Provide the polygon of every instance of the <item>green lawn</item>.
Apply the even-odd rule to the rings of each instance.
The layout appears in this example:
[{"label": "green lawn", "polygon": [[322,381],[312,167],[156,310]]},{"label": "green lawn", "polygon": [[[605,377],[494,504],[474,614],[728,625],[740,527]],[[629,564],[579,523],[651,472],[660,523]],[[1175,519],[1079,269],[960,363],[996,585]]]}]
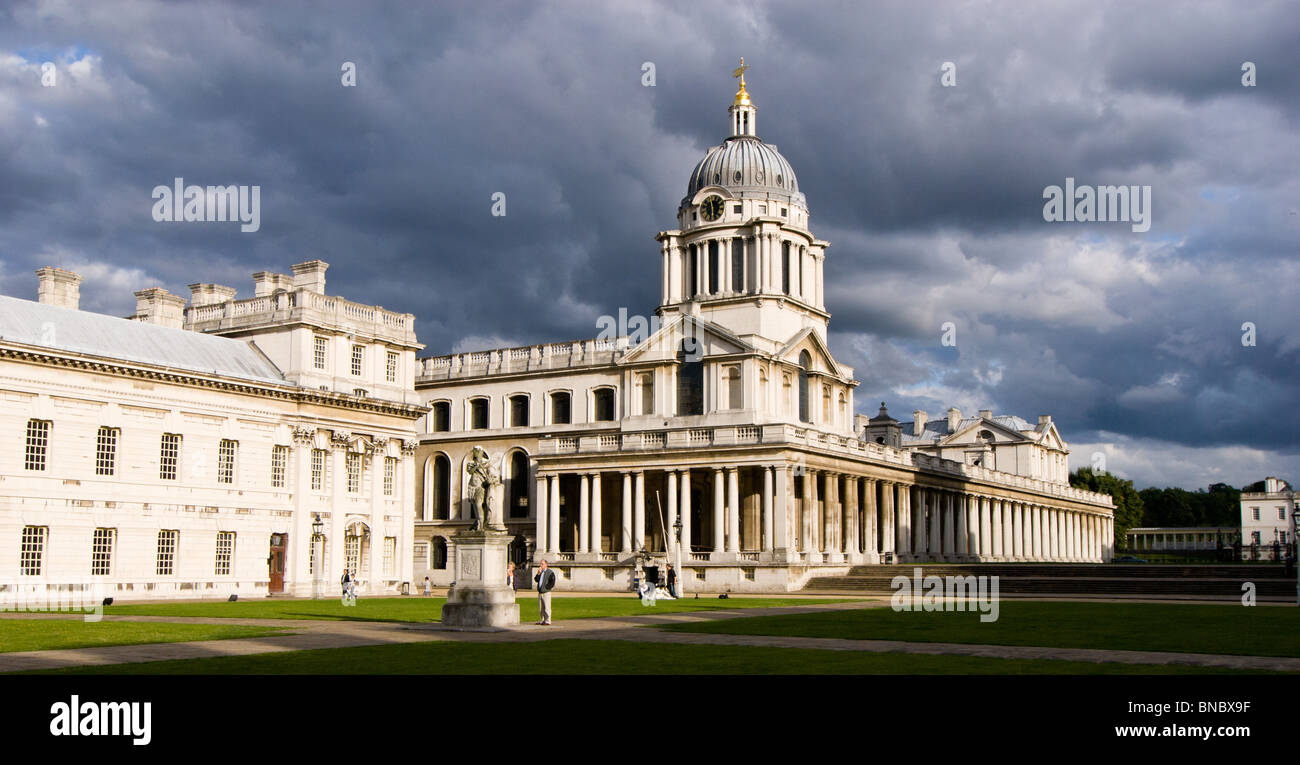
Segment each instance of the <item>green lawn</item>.
[{"label": "green lawn", "polygon": [[687,645],[562,639],[535,643],[466,643],[440,642],[299,651],[257,655],[86,667],[43,671],[32,674],[146,675],[378,674],[395,675],[527,674],[574,675],[611,674],[636,675],[691,674],[765,675],[942,674],[1123,674],[1269,674],[1200,667],[1005,659],[738,646]]},{"label": "green lawn", "polygon": [[1002,600],[998,622],[980,623],[978,612],[914,611],[895,612],[889,607],[783,616],[761,616],[710,622],[663,626],[667,629],[687,632],[1009,645],[1165,651],[1289,657],[1300,657],[1300,609],[1281,607],[1254,607],[1215,605],[1113,603],[1051,603]]},{"label": "green lawn", "polygon": [[0,619],[0,652],[79,648],[156,643],[184,642],[238,638],[249,638],[288,634],[284,629],[270,627],[146,622],[86,622],[80,619],[6,619]]},{"label": "green lawn", "polygon": [[[259,619],[308,619],[395,622],[427,622],[439,620],[444,598],[417,597],[361,598],[355,607],[344,607],[338,599],[320,600],[290,600],[270,599],[181,603],[157,603],[105,606],[104,613],[110,615],[148,615],[174,617],[205,617]],[[620,597],[556,597],[552,599],[553,619],[568,619],[769,607],[824,604],[843,601],[834,599],[794,599],[772,598],[686,599],[674,601],[659,601],[655,607],[643,606],[638,598],[629,595]],[[520,594],[518,600],[523,623],[535,622],[539,617],[537,596]]]}]

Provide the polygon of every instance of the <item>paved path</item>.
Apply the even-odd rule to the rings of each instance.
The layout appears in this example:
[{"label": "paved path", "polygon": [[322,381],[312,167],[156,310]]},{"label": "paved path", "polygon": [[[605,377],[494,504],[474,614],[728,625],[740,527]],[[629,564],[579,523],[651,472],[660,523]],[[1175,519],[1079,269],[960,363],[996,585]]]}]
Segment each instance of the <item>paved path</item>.
[{"label": "paved path", "polygon": [[[470,632],[452,630],[436,623],[395,623],[274,619],[228,619],[204,617],[106,616],[105,621],[178,622],[208,624],[243,624],[283,627],[294,633],[273,637],[0,653],[0,672],[245,655],[300,650],[439,641],[466,642],[536,642],[555,639],[610,640],[702,645],[754,646],[864,652],[970,656],[992,658],[1041,659],[1140,665],[1175,665],[1300,673],[1300,658],[1243,656],[1167,652],[796,637],[736,635],[675,632],[653,629],[653,625],[698,622],[749,616],[773,615],[880,607],[888,604],[857,601],[849,603],[629,616],[557,621],[551,627],[528,624],[510,630]],[[46,614],[43,618],[80,618]]]}]

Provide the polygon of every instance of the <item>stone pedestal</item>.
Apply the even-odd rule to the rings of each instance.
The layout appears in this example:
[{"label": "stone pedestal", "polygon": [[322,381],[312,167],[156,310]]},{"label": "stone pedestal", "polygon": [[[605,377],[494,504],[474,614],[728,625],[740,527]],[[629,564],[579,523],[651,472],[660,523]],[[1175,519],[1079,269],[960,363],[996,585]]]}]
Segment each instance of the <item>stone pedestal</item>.
[{"label": "stone pedestal", "polygon": [[498,531],[464,531],[450,537],[453,546],[456,571],[454,584],[442,609],[441,621],[444,626],[465,629],[502,628],[519,625],[519,607],[516,602],[514,590],[505,585],[509,546],[513,538],[509,533]]}]

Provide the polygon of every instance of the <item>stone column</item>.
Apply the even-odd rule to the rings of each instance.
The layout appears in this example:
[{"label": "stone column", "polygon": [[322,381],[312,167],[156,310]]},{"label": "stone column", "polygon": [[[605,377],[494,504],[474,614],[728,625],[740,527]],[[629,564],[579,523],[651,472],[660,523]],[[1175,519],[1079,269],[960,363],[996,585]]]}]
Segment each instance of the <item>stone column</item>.
[{"label": "stone column", "polygon": [[915,559],[920,560],[928,553],[926,530],[925,504],[924,489],[918,486],[912,486],[909,490],[909,498],[913,537],[913,554]]},{"label": "stone column", "polygon": [[632,532],[633,525],[632,510],[633,496],[631,472],[623,472],[622,477],[621,551],[624,555],[631,554],[633,541]]},{"label": "stone column", "polygon": [[793,484],[790,466],[782,465],[774,471],[773,516],[772,524],[773,536],[773,555],[788,558],[790,550],[790,522],[792,503],[792,491]]},{"label": "stone column", "polygon": [[971,536],[969,522],[966,512],[966,494],[956,492],[953,496],[954,512],[954,522],[956,538],[955,553],[959,560],[965,560],[969,553],[969,545]]},{"label": "stone column", "polygon": [[734,553],[738,553],[740,549],[739,510],[738,468],[732,467],[727,469],[727,551]]},{"label": "stone column", "polygon": [[1003,537],[1001,503],[1001,499],[992,497],[987,500],[990,506],[991,548],[991,554],[995,560],[1002,560],[1003,554]]},{"label": "stone column", "polygon": [[548,501],[549,497],[548,484],[548,478],[539,473],[536,477],[536,485],[535,494],[537,503],[535,525],[535,555],[540,563],[540,555],[548,550],[547,540],[548,532]]},{"label": "stone column", "polygon": [[602,481],[602,474],[598,472],[591,475],[590,508],[590,519],[589,523],[590,533],[589,550],[599,556],[603,551],[602,537],[603,531],[602,526],[603,522]]},{"label": "stone column", "polygon": [[821,549],[825,560],[835,563],[843,562],[843,558],[839,550],[839,527],[840,505],[838,491],[838,475],[830,472],[822,472],[824,492],[823,509],[821,516],[822,522],[822,530]]},{"label": "stone column", "polygon": [[943,542],[943,529],[940,492],[936,489],[925,489],[926,501],[926,514],[928,518],[928,528],[929,534],[928,547],[929,559],[933,561],[941,561],[946,551]]},{"label": "stone column", "polygon": [[860,543],[861,537],[859,497],[860,491],[860,479],[856,476],[845,476],[845,487],[846,495],[844,505],[844,515],[846,523],[843,543],[843,552],[850,558],[850,562],[860,562],[861,547]]},{"label": "stone column", "polygon": [[896,522],[898,554],[900,558],[906,558],[905,562],[912,560],[912,524],[910,504],[910,498],[911,487],[907,484],[897,484],[897,491]]},{"label": "stone column", "polygon": [[956,553],[956,537],[954,527],[954,495],[946,491],[941,494],[940,500],[942,517],[943,547],[943,555],[945,560],[951,561],[955,559]]},{"label": "stone column", "polygon": [[[722,469],[718,468],[714,470],[713,482],[714,486],[713,519],[713,553],[720,554],[724,551],[725,534],[724,519],[725,497],[724,474]],[[718,554],[712,559],[718,560]]]},{"label": "stone column", "polygon": [[1022,559],[1023,553],[1022,537],[1023,533],[1022,522],[1019,509],[1021,505],[1015,501],[1011,501],[1007,503],[1010,520],[1011,536],[1010,554],[1013,559],[1018,560]]},{"label": "stone column", "polygon": [[1043,560],[1043,546],[1042,542],[1043,536],[1042,509],[1041,505],[1034,504],[1031,508],[1032,527],[1031,531],[1032,549],[1032,555],[1033,559],[1039,561]]},{"label": "stone column", "polygon": [[978,496],[975,500],[979,508],[980,524],[980,535],[979,553],[982,560],[989,560],[993,555],[993,527],[990,501],[988,497]]},{"label": "stone column", "polygon": [[585,474],[578,474],[579,482],[579,499],[578,536],[576,552],[583,554],[589,552],[589,528],[590,506],[589,496],[590,476]]},{"label": "stone column", "polygon": [[683,566],[690,560],[692,545],[692,501],[690,485],[691,474],[689,470],[682,470],[679,483],[680,491],[680,511],[682,515],[682,537],[681,542],[682,548]]},{"label": "stone column", "polygon": [[638,551],[645,547],[645,477],[643,471],[635,471],[633,479],[634,484],[633,495],[633,541],[634,549]]},{"label": "stone column", "polygon": [[764,484],[762,502],[763,542],[762,549],[766,552],[772,552],[774,548],[774,521],[773,517],[774,469],[771,465],[763,468]]},{"label": "stone column", "polygon": [[666,533],[668,537],[666,544],[669,559],[675,566],[677,562],[673,558],[678,512],[677,477],[676,471],[666,471],[666,483],[665,492],[667,503],[667,526]]},{"label": "stone column", "polygon": [[1005,560],[1010,560],[1014,559],[1014,541],[1016,530],[1014,526],[1014,520],[1013,503],[1008,500],[1002,500],[1001,502],[1003,525],[1003,556]]},{"label": "stone column", "polygon": [[881,496],[880,521],[881,525],[880,534],[880,553],[895,553],[895,484],[887,481],[881,481]]},{"label": "stone column", "polygon": [[547,550],[554,561],[554,557],[559,551],[559,535],[561,510],[560,499],[560,474],[548,476],[550,498],[548,514],[549,531],[547,535]]},{"label": "stone column", "polygon": [[877,539],[879,523],[878,516],[877,481],[873,479],[863,479],[864,485],[863,494],[865,502],[862,516],[863,520],[864,554],[868,556],[869,562],[875,563],[878,559],[879,548]]}]

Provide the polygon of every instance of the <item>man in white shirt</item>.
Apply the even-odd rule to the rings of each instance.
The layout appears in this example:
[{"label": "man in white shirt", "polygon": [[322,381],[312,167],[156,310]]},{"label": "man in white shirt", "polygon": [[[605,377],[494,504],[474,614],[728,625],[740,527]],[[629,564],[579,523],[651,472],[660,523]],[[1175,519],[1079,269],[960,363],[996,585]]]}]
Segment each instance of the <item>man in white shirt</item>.
[{"label": "man in white shirt", "polygon": [[541,560],[539,570],[535,577],[539,598],[540,619],[538,624],[550,626],[551,622],[551,592],[556,585],[557,579],[555,573],[548,569],[547,561]]}]

